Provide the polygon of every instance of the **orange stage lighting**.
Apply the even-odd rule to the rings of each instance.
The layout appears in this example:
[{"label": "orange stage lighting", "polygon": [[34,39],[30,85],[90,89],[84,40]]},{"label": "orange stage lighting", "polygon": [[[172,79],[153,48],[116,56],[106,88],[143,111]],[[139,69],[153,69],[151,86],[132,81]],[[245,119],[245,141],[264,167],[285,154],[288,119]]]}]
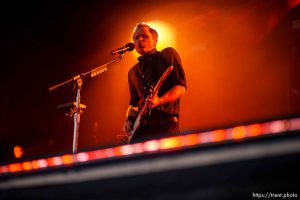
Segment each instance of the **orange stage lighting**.
[{"label": "orange stage lighting", "polygon": [[227,133],[226,130],[220,129],[221,130],[217,130],[212,132],[213,136],[213,141],[216,142],[222,141],[227,137]]},{"label": "orange stage lighting", "polygon": [[105,151],[103,150],[97,150],[90,153],[90,159],[100,159],[105,158]]},{"label": "orange stage lighting", "polygon": [[120,146],[104,149],[88,152],[83,152],[69,156],[69,154],[50,158],[21,162],[23,163],[13,163],[6,165],[0,166],[0,174],[34,170],[60,165],[66,166],[76,164],[76,163],[122,156],[131,155],[135,155],[145,153],[155,153],[163,151],[188,148],[189,146],[196,145],[204,145],[202,144],[224,141],[240,140],[262,135],[267,134],[290,134],[289,131],[295,131],[300,130],[300,118],[294,118],[296,119],[280,120],[270,122],[247,125],[243,125],[231,128],[215,130],[216,131],[203,132],[173,137],[147,141],[139,143],[122,145]]},{"label": "orange stage lighting", "polygon": [[262,134],[262,128],[260,124],[252,124],[254,125],[250,125],[248,128],[248,136],[253,137],[257,136]]},{"label": "orange stage lighting", "polygon": [[32,163],[28,161],[25,162],[24,163],[23,161],[22,166],[25,171],[28,170],[32,170]]},{"label": "orange stage lighting", "polygon": [[16,163],[14,164],[9,164],[8,167],[8,171],[11,172],[15,172],[22,171],[22,165],[20,163]]},{"label": "orange stage lighting", "polygon": [[197,134],[189,134],[191,135],[186,135],[183,139],[186,146],[192,146],[198,144],[199,144],[199,135]]},{"label": "orange stage lighting", "polygon": [[246,130],[245,126],[237,126],[239,127],[234,127],[232,130],[232,138],[235,139],[244,139],[246,136]]},{"label": "orange stage lighting", "polygon": [[160,21],[148,21],[150,22],[145,22],[148,24],[158,32],[158,38],[157,49],[160,50],[161,50],[166,47],[171,47],[169,46],[176,48],[176,32],[174,28],[170,25],[164,22]]},{"label": "orange stage lighting", "polygon": [[63,155],[62,158],[62,160],[65,165],[68,164],[72,164],[74,162],[73,155]]},{"label": "orange stage lighting", "polygon": [[37,169],[44,168],[48,167],[48,163],[46,159],[42,159],[38,160],[33,160],[31,164],[32,164],[32,169]]},{"label": "orange stage lighting", "polygon": [[129,155],[134,153],[134,149],[132,145],[125,145],[120,147],[120,151],[122,155]]},{"label": "orange stage lighting", "polygon": [[39,165],[38,160],[33,160],[32,163],[32,169],[39,169]]},{"label": "orange stage lighting", "polygon": [[89,160],[89,154],[84,152],[80,152],[82,153],[78,153],[76,156],[78,162],[85,162]]},{"label": "orange stage lighting", "polygon": [[160,149],[168,149],[179,148],[181,145],[180,138],[178,137],[172,137],[170,138],[165,138],[160,140],[160,147],[161,145]]},{"label": "orange stage lighting", "polygon": [[155,151],[159,150],[160,146],[159,141],[157,140],[150,140],[152,141],[148,141],[143,144],[143,147],[144,151],[151,152],[151,151]]},{"label": "orange stage lighting", "polygon": [[287,126],[286,121],[282,120],[277,120],[279,121],[275,121],[271,122],[270,127],[270,132],[273,133],[278,133],[283,132],[287,130]]},{"label": "orange stage lighting", "polygon": [[[159,51],[167,47],[172,47],[176,49],[176,30],[169,24],[161,21],[155,20],[153,21],[143,22],[149,25],[151,27],[155,29],[158,33],[158,37],[157,50],[159,50]],[[137,52],[135,50],[134,54],[137,58],[139,56]],[[131,39],[132,41],[132,38]]]},{"label": "orange stage lighting", "polygon": [[51,166],[58,166],[63,164],[61,157],[57,156],[57,157],[48,158],[48,165]]},{"label": "orange stage lighting", "polygon": [[14,146],[14,148],[13,149],[15,158],[21,158],[22,157],[24,153],[23,152],[23,148],[20,146]]},{"label": "orange stage lighting", "polygon": [[135,143],[137,144],[133,144],[135,151],[135,153],[140,153],[144,152],[143,148],[142,143]]}]

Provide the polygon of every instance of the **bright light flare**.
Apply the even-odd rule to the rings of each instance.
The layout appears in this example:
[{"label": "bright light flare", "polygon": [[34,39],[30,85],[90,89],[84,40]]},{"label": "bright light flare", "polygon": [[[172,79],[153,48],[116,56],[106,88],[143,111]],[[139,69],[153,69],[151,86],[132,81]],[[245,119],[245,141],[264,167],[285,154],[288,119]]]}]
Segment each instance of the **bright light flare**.
[{"label": "bright light flare", "polygon": [[164,49],[166,47],[172,47],[176,48],[176,32],[174,28],[170,25],[164,22],[160,21],[148,21],[150,22],[145,22],[151,27],[155,29],[158,33],[158,38],[157,49],[160,50]]},{"label": "bright light flare", "polygon": [[[172,47],[176,49],[176,30],[169,24],[158,20],[154,20],[154,21],[143,22],[149,25],[151,27],[155,29],[158,33],[158,37],[157,50],[161,51],[162,50],[167,47]],[[137,57],[140,55],[135,51],[134,50],[134,55]],[[132,38],[131,39],[132,41]]]}]

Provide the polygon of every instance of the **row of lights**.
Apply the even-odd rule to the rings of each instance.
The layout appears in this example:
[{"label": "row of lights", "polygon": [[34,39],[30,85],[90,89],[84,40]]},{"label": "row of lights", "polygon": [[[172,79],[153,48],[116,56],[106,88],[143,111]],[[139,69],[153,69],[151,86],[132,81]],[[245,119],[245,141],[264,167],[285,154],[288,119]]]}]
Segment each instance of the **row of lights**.
[{"label": "row of lights", "polygon": [[101,66],[97,68],[92,70],[91,73],[91,77],[94,77],[98,75],[107,71],[107,67],[105,66],[106,67]]},{"label": "row of lights", "polygon": [[88,161],[105,159],[109,158],[148,153],[159,152],[180,149],[202,144],[234,140],[240,140],[270,134],[276,134],[288,131],[300,130],[300,118],[294,118],[296,119],[284,120],[280,120],[264,123],[241,126],[225,129],[221,129],[212,131],[195,133],[186,135],[173,137],[154,140],[133,144],[124,145],[115,147],[74,154],[67,154],[65,155],[47,158],[29,161],[21,162],[0,166],[0,174],[22,172],[35,170],[58,166],[67,166]]}]

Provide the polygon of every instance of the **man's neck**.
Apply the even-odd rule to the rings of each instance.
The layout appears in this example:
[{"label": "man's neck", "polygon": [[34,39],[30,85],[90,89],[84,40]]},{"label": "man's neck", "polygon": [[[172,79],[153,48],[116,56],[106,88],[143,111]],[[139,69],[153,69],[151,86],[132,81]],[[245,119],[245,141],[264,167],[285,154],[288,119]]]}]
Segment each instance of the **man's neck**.
[{"label": "man's neck", "polygon": [[148,55],[153,54],[157,52],[156,48],[153,49],[149,51],[144,53],[143,55]]}]

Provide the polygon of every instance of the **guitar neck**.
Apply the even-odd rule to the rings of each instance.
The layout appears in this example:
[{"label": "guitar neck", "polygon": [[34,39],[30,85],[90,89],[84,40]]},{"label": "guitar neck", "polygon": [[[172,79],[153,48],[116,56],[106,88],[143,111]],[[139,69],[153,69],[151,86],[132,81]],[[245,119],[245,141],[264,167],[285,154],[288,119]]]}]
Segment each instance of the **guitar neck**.
[{"label": "guitar neck", "polygon": [[152,95],[154,95],[158,93],[158,91],[165,80],[171,72],[173,70],[173,66],[169,66],[163,73],[162,75],[155,86],[153,91]]}]

